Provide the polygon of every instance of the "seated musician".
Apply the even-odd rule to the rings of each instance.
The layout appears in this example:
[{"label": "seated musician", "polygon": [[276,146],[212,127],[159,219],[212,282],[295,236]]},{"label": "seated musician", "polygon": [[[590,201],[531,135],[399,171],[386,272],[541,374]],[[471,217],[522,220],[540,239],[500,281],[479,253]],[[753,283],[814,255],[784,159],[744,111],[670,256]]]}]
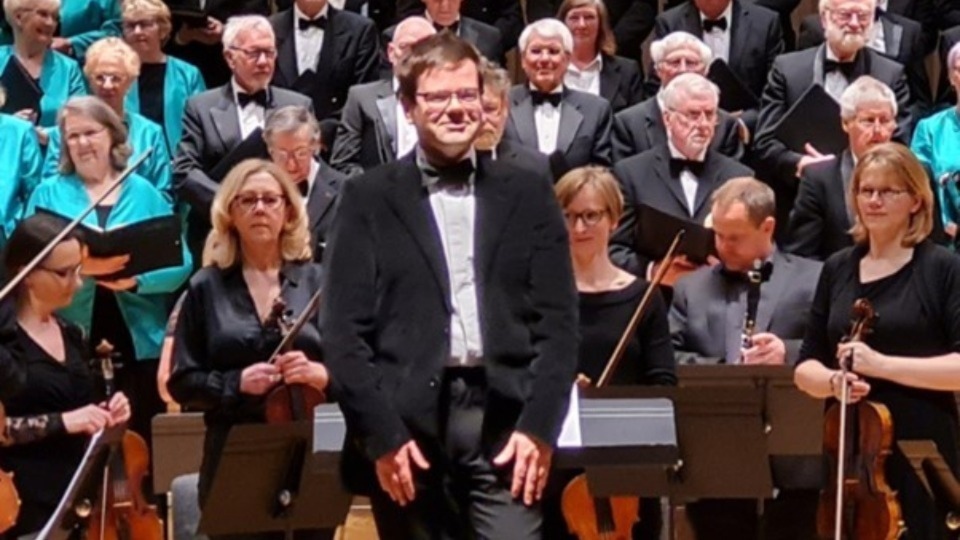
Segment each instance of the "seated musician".
[{"label": "seated musician", "polygon": [[[270,162],[246,159],[229,173],[214,198],[210,217],[213,229],[204,251],[204,267],[190,280],[176,326],[172,373],[167,384],[170,393],[179,404],[203,412],[207,428],[199,484],[200,508],[205,504],[225,439],[232,424],[264,422],[266,395],[280,383],[306,384],[323,391],[329,378],[321,359],[319,329],[309,321],[295,338],[293,350],[270,359],[282,336],[278,327],[270,321],[275,301],[281,297],[295,318],[304,310],[313,294],[321,287],[320,267],[311,262],[312,255],[306,210],[302,195],[284,171]],[[333,530],[318,532],[300,532],[295,539],[333,538]],[[284,538],[283,533],[228,537],[233,540]]]},{"label": "seated musician", "polygon": [[[886,459],[886,481],[897,494],[910,540],[948,538],[944,521],[896,443],[901,440],[933,440],[955,475],[958,469],[958,414],[953,392],[960,390],[958,342],[960,338],[960,259],[928,240],[934,221],[934,197],[923,168],[907,148],[889,142],[868,151],[854,169],[848,196],[854,218],[854,246],[838,252],[826,260],[811,310],[795,378],[798,388],[817,398],[840,398],[843,384],[850,384],[851,402],[867,399],[887,406],[892,417],[893,431],[892,454]],[[878,316],[872,330],[862,341],[842,343],[841,339],[849,330],[854,301],[863,298],[869,301]],[[851,370],[844,381],[837,359],[849,360]]]},{"label": "seated musician", "polygon": [[[55,313],[70,305],[81,284],[81,245],[76,236],[69,234],[18,285],[12,298],[3,307],[15,311],[15,320],[6,321],[0,333],[0,371],[5,377],[2,399],[8,415],[3,440],[8,447],[0,449],[0,467],[15,474],[16,484],[22,503],[17,524],[8,534],[13,538],[39,531],[51,516],[81,461],[89,436],[101,429],[128,421],[131,406],[122,392],[115,394],[108,404],[99,400],[88,364],[88,350],[81,329]],[[15,275],[45,248],[62,231],[63,223],[50,215],[31,216],[19,224],[10,238],[4,260],[7,276]]]},{"label": "seated musician", "polygon": [[[608,256],[608,243],[623,210],[623,199],[616,180],[607,169],[593,166],[575,169],[563,176],[555,187],[556,197],[565,217],[579,299],[579,324],[581,339],[579,348],[578,375],[580,385],[596,385],[649,283],[615,266]],[[664,301],[657,290],[642,318],[617,369],[612,376],[610,384],[675,385],[677,381]],[[565,537],[566,529],[559,515],[559,497],[564,487],[573,476],[572,471],[559,471],[558,477],[548,482],[544,513],[544,538],[556,539]],[[659,499],[643,500],[641,525],[648,536],[656,537],[660,518]]]},{"label": "seated musician", "polygon": [[[795,364],[806,321],[805,317],[814,295],[814,287],[821,268],[820,263],[780,252],[773,241],[775,205],[774,194],[770,187],[752,178],[736,178],[729,181],[713,193],[711,207],[719,265],[700,269],[680,279],[675,287],[669,318],[674,347],[679,363],[772,364]],[[709,531],[715,531],[717,538],[756,538],[756,500],[702,500],[688,507],[688,513],[699,538],[710,538]],[[783,490],[778,498],[766,505],[768,539],[811,538],[816,501],[815,493]],[[767,281],[761,283],[755,330],[746,349],[742,333],[747,312],[747,271],[753,268],[756,260],[770,263]]]}]

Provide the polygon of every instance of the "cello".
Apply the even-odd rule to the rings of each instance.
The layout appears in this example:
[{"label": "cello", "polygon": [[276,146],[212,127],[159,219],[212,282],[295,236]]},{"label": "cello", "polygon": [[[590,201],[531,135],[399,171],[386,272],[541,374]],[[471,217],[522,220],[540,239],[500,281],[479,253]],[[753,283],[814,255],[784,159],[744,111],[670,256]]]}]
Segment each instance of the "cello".
[{"label": "cello", "polygon": [[[851,367],[851,358],[845,358],[840,361],[841,398],[839,402],[832,404],[825,414],[823,436],[824,451],[831,465],[831,483],[821,493],[817,516],[818,535],[822,538],[837,540],[896,540],[904,531],[901,509],[895,493],[887,483],[884,474],[884,464],[891,451],[893,439],[893,421],[888,408],[880,403],[864,400],[852,405],[848,403],[850,386],[845,377]],[[871,330],[876,314],[868,300],[860,298],[853,304],[853,319],[847,341],[861,341]]]},{"label": "cello", "polygon": [[[100,487],[100,494],[90,513],[85,536],[85,540],[163,540],[163,526],[155,507],[147,503],[142,490],[143,481],[149,470],[149,453],[144,439],[132,431],[126,430],[120,442],[110,448]],[[114,381],[113,346],[104,340],[96,348],[96,356],[103,374],[107,402],[115,392]]]},{"label": "cello", "polygon": [[[10,529],[15,525],[20,510],[21,502],[13,480],[14,474],[0,468],[0,535]],[[0,429],[5,429],[6,423],[6,418],[5,411],[2,404],[0,404]]]},{"label": "cello", "polygon": [[[639,521],[640,499],[634,496],[595,497],[591,492],[586,474],[581,473],[573,478],[564,488],[561,501],[562,512],[570,532],[580,540],[630,540],[632,536],[632,526]],[[595,386],[600,389],[608,384],[621,360],[645,310],[652,300],[670,265],[685,231],[681,229],[674,238],[656,273],[642,297]],[[590,384],[590,380],[581,374],[577,381],[578,385]]]},{"label": "cello", "polygon": [[[267,423],[274,424],[305,420],[312,420],[314,408],[327,401],[323,392],[312,386],[304,384],[288,384],[284,382],[269,392],[266,398],[265,407]],[[291,321],[284,300],[280,297],[276,298],[265,326],[275,326],[279,328],[282,336],[281,342],[271,355],[269,362],[274,363],[279,354],[292,350],[294,339],[305,324],[316,312],[319,307],[321,290],[318,290],[311,298],[301,314],[295,321]]]}]

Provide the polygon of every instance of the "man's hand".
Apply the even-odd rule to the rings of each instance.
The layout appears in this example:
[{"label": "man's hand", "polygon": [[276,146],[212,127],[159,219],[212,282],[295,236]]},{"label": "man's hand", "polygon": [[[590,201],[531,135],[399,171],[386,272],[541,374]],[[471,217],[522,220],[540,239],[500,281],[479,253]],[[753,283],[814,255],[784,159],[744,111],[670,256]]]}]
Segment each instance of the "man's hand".
[{"label": "man's hand", "polygon": [[377,460],[375,465],[378,480],[382,489],[389,495],[392,500],[402,507],[413,501],[416,495],[416,491],[413,476],[412,463],[422,470],[430,469],[430,465],[421,452],[415,441],[410,440],[398,449],[383,456]]},{"label": "man's hand", "polygon": [[522,497],[524,504],[529,506],[540,500],[545,486],[552,456],[552,448],[523,433],[515,431],[511,435],[505,447],[493,460],[494,466],[504,466],[514,460],[513,476],[511,487],[511,494],[516,498]]},{"label": "man's hand", "polygon": [[805,143],[805,147],[806,155],[803,156],[797,164],[796,177],[800,178],[805,167],[812,164],[836,158],[833,154],[823,154],[821,153],[809,143]]},{"label": "man's hand", "polygon": [[785,344],[780,338],[771,333],[757,333],[751,337],[752,347],[742,350],[743,360],[743,364],[780,365],[785,364]]}]

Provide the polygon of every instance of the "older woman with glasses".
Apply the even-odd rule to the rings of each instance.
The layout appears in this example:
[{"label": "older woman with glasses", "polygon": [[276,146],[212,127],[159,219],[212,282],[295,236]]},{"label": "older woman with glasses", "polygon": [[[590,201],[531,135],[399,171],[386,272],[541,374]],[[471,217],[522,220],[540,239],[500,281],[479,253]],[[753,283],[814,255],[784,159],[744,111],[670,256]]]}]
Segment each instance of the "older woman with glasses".
[{"label": "older woman with glasses", "polygon": [[[0,161],[3,165],[0,169],[0,249],[5,244],[22,214],[30,195],[40,180],[40,169],[42,162],[42,153],[33,129],[30,123],[14,116],[0,113]],[[5,101],[6,97],[4,89],[0,85],[0,108]]]},{"label": "older woman with glasses", "polygon": [[52,48],[64,54],[73,56],[82,60],[86,53],[87,48],[96,41],[107,36],[117,36],[120,32],[120,5],[123,0],[61,0],[55,14],[59,23],[59,36],[53,38]]},{"label": "older woman with glasses", "polygon": [[[123,270],[129,259],[128,255],[105,258],[86,257],[83,266],[83,281],[72,303],[61,311],[64,317],[84,328],[93,345],[105,339],[114,345],[123,365],[117,374],[117,385],[134,399],[136,406],[131,428],[149,440],[151,417],[164,408],[157,391],[155,379],[164,328],[174,293],[188,277],[193,263],[183,241],[183,262],[178,266],[158,269],[119,279],[109,277]],[[60,175],[45,179],[32,194],[27,211],[28,215],[38,212],[52,213],[69,220],[74,219],[121,174],[131,153],[127,140],[127,129],[113,109],[98,98],[80,97],[69,100],[59,113],[59,127],[62,141]],[[151,182],[133,173],[82,221],[84,225],[93,229],[109,231],[151,219],[173,215],[171,203]]]},{"label": "older woman with glasses", "polygon": [[[211,212],[212,230],[205,245],[204,266],[189,282],[174,332],[173,371],[166,385],[175,400],[187,408],[204,411],[207,430],[199,483],[200,507],[205,504],[228,430],[235,424],[265,422],[265,395],[281,382],[305,384],[324,391],[329,378],[321,360],[320,333],[315,318],[310,320],[295,338],[293,349],[272,360],[271,355],[281,339],[281,332],[275,323],[269,324],[276,300],[281,299],[297,318],[322,284],[320,266],[312,262],[308,219],[303,198],[291,179],[277,165],[260,159],[243,161],[228,174],[213,200]],[[332,530],[297,533],[296,539],[332,538]],[[232,540],[285,538],[283,533],[228,537]]]}]

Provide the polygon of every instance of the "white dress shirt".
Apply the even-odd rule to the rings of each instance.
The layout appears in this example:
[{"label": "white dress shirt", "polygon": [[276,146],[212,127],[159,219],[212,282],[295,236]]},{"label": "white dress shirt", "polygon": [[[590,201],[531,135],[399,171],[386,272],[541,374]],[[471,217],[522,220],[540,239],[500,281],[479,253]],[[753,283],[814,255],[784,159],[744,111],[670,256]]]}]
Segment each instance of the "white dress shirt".
[{"label": "white dress shirt", "polygon": [[[557,148],[557,143],[560,123],[562,103],[559,107],[555,107],[550,103],[545,103],[534,107],[534,113],[535,125],[538,141],[538,149],[541,153],[549,155],[553,153]],[[550,93],[562,93],[563,89],[563,84]],[[536,91],[532,86],[531,92]]]},{"label": "white dress shirt", "polygon": [[[410,152],[418,142],[418,135],[415,127],[407,118],[403,106],[398,98],[395,105],[396,133],[397,137],[395,151],[398,158],[403,156]],[[396,95],[399,85],[398,80],[395,76],[393,79],[393,90]]]},{"label": "white dress shirt", "polygon": [[[840,70],[835,70],[824,74],[824,90],[838,102],[843,92],[850,83]],[[829,45],[825,45],[826,57],[827,60],[837,61],[837,57],[833,52]]]},{"label": "white dress shirt", "polygon": [[[710,32],[703,31],[703,41],[711,50],[715,59],[720,57],[724,62],[729,63],[729,55],[732,24],[732,8],[733,2],[731,1],[718,19],[725,18],[727,23],[727,27],[724,31],[718,28],[712,28]],[[699,12],[701,25],[706,18],[702,12]]]},{"label": "white dress shirt", "polygon": [[251,102],[246,104],[242,109],[239,105],[238,93],[247,93],[238,84],[235,79],[231,78],[231,85],[233,90],[235,103],[237,103],[238,117],[242,138],[244,139],[250,135],[256,128],[262,128],[265,120],[265,108],[256,103]]},{"label": "white dress shirt", "polygon": [[[690,216],[693,217],[695,210],[695,205],[698,186],[698,179],[691,171],[685,169],[680,172],[680,181]],[[689,159],[679,151],[668,137],[667,142],[671,158],[678,159]],[[705,151],[692,161],[704,161]]]},{"label": "white dress shirt", "polygon": [[[872,39],[868,42],[868,46],[872,49],[883,54],[886,54],[885,34],[882,22],[878,19],[875,20],[872,29]],[[876,3],[876,8],[881,11],[886,12],[887,8],[887,0],[878,0]]]},{"label": "white dress shirt", "polygon": [[594,60],[583,69],[576,67],[573,62],[569,62],[564,78],[564,84],[570,88],[595,95],[600,97],[600,74],[602,70],[602,56],[598,53]]},{"label": "white dress shirt", "polygon": [[306,15],[294,4],[294,26],[295,48],[298,71],[300,75],[309,70],[316,71],[321,50],[325,31],[319,28],[311,27],[304,30],[299,29],[299,19],[310,20],[328,16],[329,5],[325,4],[319,14],[312,18]]},{"label": "white dress shirt", "polygon": [[307,202],[309,198],[312,193],[316,180],[317,175],[320,169],[320,164],[316,159],[312,159],[309,170],[306,180],[308,186],[307,193],[304,197],[304,201],[305,207]]}]

